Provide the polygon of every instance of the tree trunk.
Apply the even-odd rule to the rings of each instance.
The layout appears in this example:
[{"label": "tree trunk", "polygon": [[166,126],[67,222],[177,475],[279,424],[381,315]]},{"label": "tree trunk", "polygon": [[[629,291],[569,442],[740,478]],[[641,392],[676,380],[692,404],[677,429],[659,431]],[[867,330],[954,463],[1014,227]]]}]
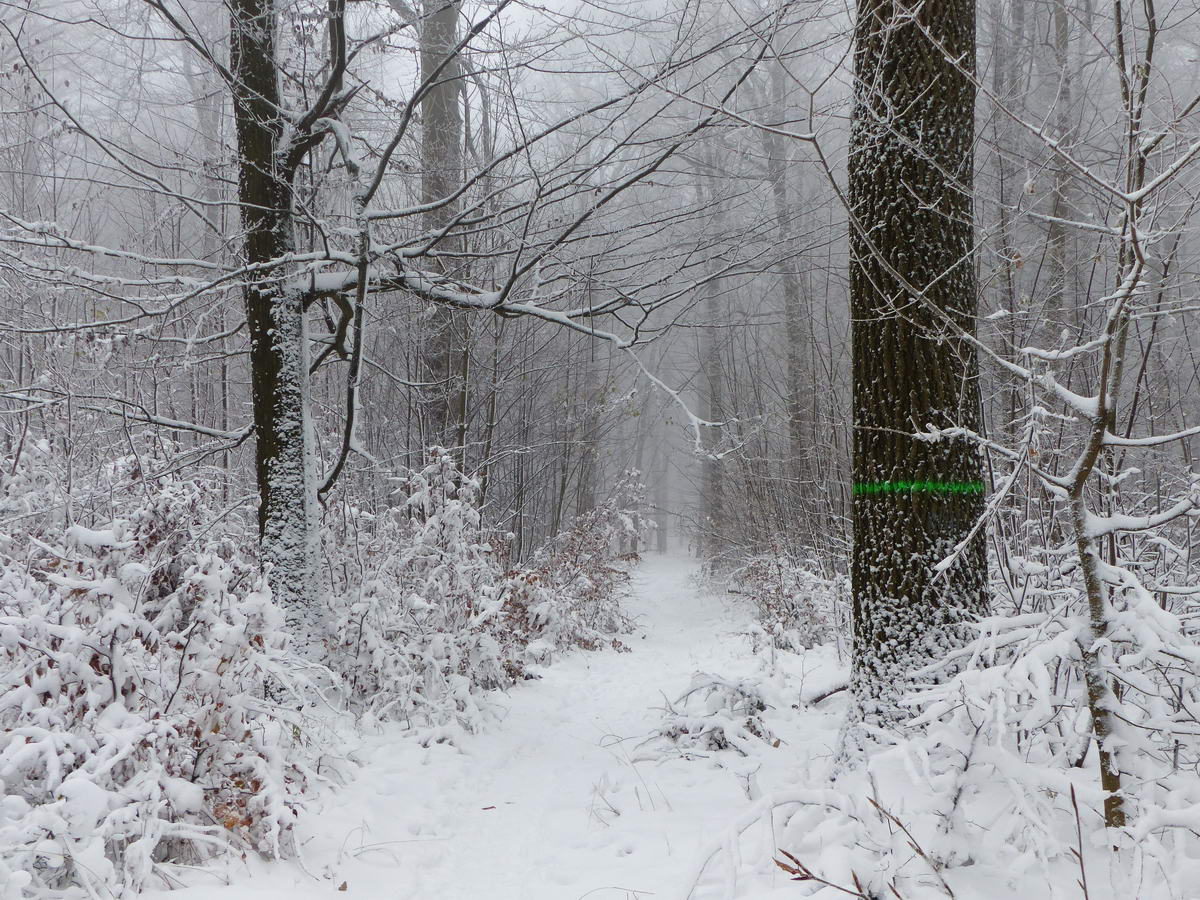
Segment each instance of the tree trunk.
[{"label": "tree trunk", "polygon": [[659,456],[659,463],[655,480],[656,540],[657,551],[661,554],[667,554],[670,548],[669,537],[669,516],[668,505],[671,497],[670,484],[671,471],[670,462],[670,454],[665,448],[665,443],[660,443]]},{"label": "tree trunk", "polygon": [[[912,9],[903,0],[859,0],[855,51],[856,89],[849,163],[850,204],[856,220],[851,233],[851,292],[854,437],[852,594],[854,622],[853,703],[843,754],[862,746],[866,726],[894,726],[907,717],[899,701],[914,682],[914,672],[961,642],[961,625],[985,611],[986,564],[981,536],[968,546],[951,569],[937,576],[935,568],[965,537],[983,509],[981,459],[973,444],[963,440],[920,441],[911,436],[930,425],[978,428],[977,362],[972,347],[956,337],[946,318],[964,330],[974,330],[976,286],[972,257],[972,183],[975,88],[956,65],[973,68],[975,53],[975,0],[931,0]],[[910,288],[921,289],[925,301],[918,301]]]},{"label": "tree trunk", "polygon": [[[707,326],[700,329],[699,361],[701,372],[697,380],[699,392],[698,413],[707,422],[721,421],[725,402],[724,394],[725,378],[722,350],[724,331],[720,326],[725,320],[722,310],[722,279],[714,276],[705,286],[704,314],[702,320]],[[704,456],[701,465],[701,519],[698,556],[703,559],[713,559],[723,548],[726,512],[723,460],[719,457],[720,433],[716,427],[703,428],[702,436]],[[723,229],[724,211],[712,176],[698,185],[698,193],[712,211],[712,217],[718,233]],[[708,157],[709,171],[715,171],[710,150]],[[712,261],[709,265],[715,268],[719,263]]]},{"label": "tree trunk", "polygon": [[1117,759],[1113,751],[1114,711],[1117,705],[1112,688],[1112,679],[1102,662],[1097,647],[1111,642],[1107,590],[1102,578],[1099,551],[1096,540],[1087,536],[1086,524],[1088,514],[1082,494],[1084,489],[1082,484],[1071,498],[1070,505],[1076,540],[1076,547],[1086,594],[1088,613],[1089,639],[1080,642],[1088,704],[1098,752],[1101,786],[1105,792],[1104,815],[1106,828],[1122,828],[1127,824],[1122,792],[1122,780]]},{"label": "tree trunk", "polygon": [[[1047,231],[1048,282],[1044,329],[1039,329],[1036,340],[1050,347],[1058,346],[1062,329],[1076,324],[1077,311],[1075,307],[1075,254],[1071,235],[1065,222],[1074,218],[1072,191],[1072,172],[1068,164],[1056,155],[1052,158],[1053,181],[1049,207],[1050,220]],[[1064,0],[1055,0],[1052,19],[1054,56],[1060,86],[1055,101],[1055,137],[1068,153],[1072,151],[1075,140],[1073,121],[1076,112],[1073,106],[1073,75],[1070,54],[1070,20]]]},{"label": "tree trunk", "polygon": [[239,157],[239,197],[247,264],[263,266],[244,290],[250,345],[251,382],[256,440],[256,474],[260,498],[259,523],[263,559],[270,567],[269,582],[277,600],[285,607],[292,636],[304,646],[314,636],[313,623],[316,576],[315,497],[311,476],[312,451],[306,400],[308,373],[303,294],[282,292],[276,281],[283,273],[278,266],[264,267],[293,251],[292,182],[281,154],[284,128],[275,49],[276,21],[273,0],[231,0],[231,64],[235,79],[233,98]]},{"label": "tree trunk", "polygon": [[[461,185],[463,166],[463,118],[460,104],[462,67],[456,53],[460,10],[459,0],[424,0],[420,44],[420,70],[422,80],[435,79],[421,101],[422,128],[421,149],[422,163],[421,202],[428,205],[452,195]],[[433,387],[425,406],[426,443],[458,447],[458,455],[465,453],[466,398],[469,357],[467,347],[467,323],[463,313],[439,303],[431,315],[424,357]],[[460,206],[455,201],[427,212],[424,225],[432,237],[452,222]],[[434,245],[434,251],[453,252],[461,249],[457,240],[443,240]],[[446,273],[453,269],[453,263],[443,261],[434,267]]]},{"label": "tree trunk", "polygon": [[489,497],[495,437],[498,420],[498,411],[500,372],[499,366],[501,337],[503,330],[501,320],[497,320],[493,337],[487,420],[485,424],[484,441],[481,469],[479,475],[480,486],[479,493],[479,508],[484,508]]},{"label": "tree trunk", "polygon": [[[998,232],[997,236],[1001,270],[1000,288],[1003,299],[999,306],[1009,312],[1007,340],[1009,354],[1014,356],[1019,343],[1017,335],[1018,311],[1021,305],[1019,252],[1014,239],[1015,230],[1012,208],[1020,191],[1016,189],[1018,174],[1013,158],[1020,144],[1020,135],[1011,119],[1001,109],[993,108],[993,132],[996,145]],[[1007,105],[1009,110],[1018,112],[1018,61],[1023,55],[1023,0],[1013,0],[1010,25],[1005,21],[1003,4],[993,6],[993,91],[998,103]],[[1000,427],[1010,445],[1019,442],[1017,415],[1022,403],[1022,383],[1013,376],[1003,379],[1003,389]]]},{"label": "tree trunk", "polygon": [[[807,449],[804,437],[804,382],[811,363],[803,325],[808,316],[807,304],[801,289],[799,273],[800,260],[795,235],[794,210],[795,204],[789,186],[786,148],[780,136],[771,131],[761,131],[768,176],[771,186],[780,240],[786,249],[785,262],[778,272],[783,292],[787,368],[785,397],[789,445],[789,461],[793,469],[794,483],[798,486],[804,483],[808,474],[806,465]],[[771,72],[771,116],[777,122],[787,122],[784,72],[781,65],[775,65]],[[801,498],[798,489],[792,493],[797,506]]]},{"label": "tree trunk", "polygon": [[[636,438],[633,465],[633,480],[640,483],[644,483],[644,463],[647,434],[646,424],[649,419],[650,396],[646,395],[642,400],[636,426]],[[635,531],[629,535],[629,552],[635,554],[641,551],[639,532]],[[642,505],[645,499],[643,491],[637,491],[637,505],[634,509],[635,514],[635,521],[642,522]]]},{"label": "tree trunk", "polygon": [[[596,505],[597,485],[599,474],[600,403],[602,399],[595,356],[595,341],[587,337],[584,352],[582,429],[579,438],[582,456],[575,500],[575,515],[580,516],[593,510]],[[592,287],[590,281],[586,299],[589,306],[593,303]]]}]

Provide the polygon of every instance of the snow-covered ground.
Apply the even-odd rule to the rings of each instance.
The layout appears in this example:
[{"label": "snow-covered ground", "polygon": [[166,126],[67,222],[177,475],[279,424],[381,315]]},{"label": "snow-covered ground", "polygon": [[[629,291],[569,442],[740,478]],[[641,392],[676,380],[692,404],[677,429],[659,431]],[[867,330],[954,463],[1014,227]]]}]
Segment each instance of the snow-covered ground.
[{"label": "snow-covered ground", "polygon": [[[630,609],[639,631],[623,638],[630,651],[575,652],[563,656],[494,702],[496,718],[483,733],[428,747],[395,732],[366,737],[356,756],[365,763],[346,787],[325,792],[298,825],[303,840],[303,860],[266,865],[249,862],[195,878],[193,887],[169,895],[174,900],[305,900],[337,895],[367,898],[442,900],[569,900],[682,896],[704,851],[763,793],[822,772],[836,736],[842,700],[834,697],[822,711],[791,709],[801,692],[809,697],[840,678],[833,656],[822,651],[786,657],[751,649],[752,612],[734,599],[714,596],[697,586],[693,561],[651,555],[636,569]],[[779,745],[762,741],[753,756],[681,750],[656,735],[667,703],[686,691],[698,671],[761,685],[775,705],[761,714]],[[764,872],[761,863],[771,848],[759,846],[756,885],[794,888],[783,873]]]}]

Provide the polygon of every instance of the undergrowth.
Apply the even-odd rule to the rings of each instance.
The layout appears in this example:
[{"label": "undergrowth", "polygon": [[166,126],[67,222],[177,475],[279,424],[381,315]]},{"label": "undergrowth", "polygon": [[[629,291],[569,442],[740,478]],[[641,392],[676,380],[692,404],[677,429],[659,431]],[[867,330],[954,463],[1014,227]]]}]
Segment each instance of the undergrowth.
[{"label": "undergrowth", "polygon": [[294,855],[293,828],[305,802],[330,776],[328,760],[340,756],[335,718],[366,727],[388,720],[406,725],[423,740],[450,740],[485,723],[486,694],[531,676],[560,649],[622,647],[616,635],[629,626],[619,605],[628,572],[616,559],[620,536],[638,525],[626,510],[638,487],[628,479],[610,500],[546,546],[528,566],[510,566],[503,552],[505,537],[488,532],[478,511],[476,481],[457,471],[449,455],[435,450],[424,468],[403,477],[400,502],[378,517],[344,505],[327,526],[324,659],[302,659],[291,652],[282,611],[273,601],[253,549],[253,527],[215,502],[223,494],[217,470],[176,467],[176,449],[160,441],[130,439],[130,452],[83,477],[46,442],[30,439],[0,475],[0,863],[0,897],[6,900],[109,896],[182,883],[182,872],[226,854]]}]

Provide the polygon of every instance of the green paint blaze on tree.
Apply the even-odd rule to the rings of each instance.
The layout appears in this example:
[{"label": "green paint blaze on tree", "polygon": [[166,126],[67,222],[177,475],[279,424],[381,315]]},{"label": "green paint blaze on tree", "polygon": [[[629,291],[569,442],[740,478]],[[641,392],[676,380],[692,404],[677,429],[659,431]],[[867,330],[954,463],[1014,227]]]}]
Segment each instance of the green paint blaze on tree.
[{"label": "green paint blaze on tree", "polygon": [[853,494],[916,493],[971,494],[982,494],[984,490],[983,482],[947,482],[927,481],[891,481],[855,484],[852,489]]}]

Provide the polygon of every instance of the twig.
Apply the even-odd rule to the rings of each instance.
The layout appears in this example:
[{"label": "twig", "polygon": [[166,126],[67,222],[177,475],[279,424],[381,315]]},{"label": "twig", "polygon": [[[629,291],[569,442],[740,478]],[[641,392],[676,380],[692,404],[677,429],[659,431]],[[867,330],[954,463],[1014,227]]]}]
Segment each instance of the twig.
[{"label": "twig", "polygon": [[810,706],[816,705],[833,696],[849,688],[849,684],[845,683],[837,686],[818,694],[812,698],[804,702]]},{"label": "twig", "polygon": [[883,808],[874,797],[868,797],[868,802],[883,816],[898,827],[907,838],[911,849],[923,860],[938,879],[943,890],[950,900],[955,900],[956,896],[940,871],[942,867],[929,857],[906,826],[901,821],[898,817]]},{"label": "twig", "polygon": [[1091,900],[1086,879],[1086,873],[1082,851],[1083,847],[1081,818],[1073,783],[1070,787],[1070,798],[1075,817],[1077,836],[1077,848],[1072,848],[1072,853],[1076,856],[1080,870],[1080,879],[1078,883],[1083,893],[1084,900]]},{"label": "twig", "polygon": [[[777,858],[773,860],[777,866],[792,876],[792,881],[812,881],[861,900],[873,900],[872,896],[865,892],[857,875],[852,873],[854,888],[849,888],[829,881],[817,875],[796,857],[787,851],[780,849],[780,853],[787,857],[791,864],[782,861]],[[894,883],[889,887],[897,898],[903,899],[896,889]]]}]

